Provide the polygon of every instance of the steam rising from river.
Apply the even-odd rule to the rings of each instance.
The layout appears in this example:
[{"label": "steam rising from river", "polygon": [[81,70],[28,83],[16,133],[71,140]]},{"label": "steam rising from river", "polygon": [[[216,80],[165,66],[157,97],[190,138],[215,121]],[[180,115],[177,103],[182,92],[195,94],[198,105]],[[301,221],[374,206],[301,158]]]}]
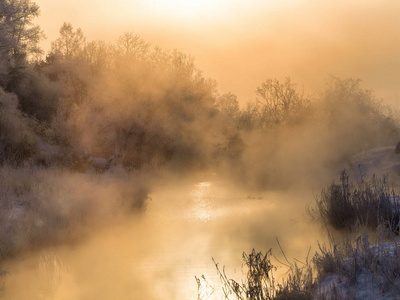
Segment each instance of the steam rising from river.
[{"label": "steam rising from river", "polygon": [[[280,240],[287,256],[304,259],[310,247],[323,238],[318,227],[308,223],[304,211],[324,182],[330,182],[336,172],[350,160],[352,154],[380,145],[395,145],[400,135],[396,116],[377,100],[383,95],[392,103],[398,98],[400,82],[399,4],[388,1],[366,1],[362,3],[302,1],[284,1],[280,4],[261,5],[259,0],[254,8],[235,10],[234,15],[208,24],[179,24],[160,19],[153,20],[150,13],[143,18],[122,18],[121,7],[113,2],[107,19],[121,19],[121,23],[105,22],[98,24],[99,16],[73,19],[75,7],[69,15],[56,14],[57,8],[41,0],[43,28],[54,41],[62,18],[88,33],[89,39],[113,40],[124,31],[138,30],[141,57],[98,41],[100,52],[88,59],[85,51],[74,57],[61,56],[36,66],[39,71],[18,85],[14,94],[2,92],[0,101],[5,117],[0,120],[10,149],[19,149],[23,145],[32,152],[29,162],[36,167],[2,168],[1,178],[5,194],[8,227],[2,231],[10,257],[3,265],[11,273],[5,277],[4,296],[8,299],[192,299],[196,297],[195,275],[205,274],[217,285],[212,257],[240,275],[241,255],[242,251],[277,249],[276,237]],[[252,92],[267,78],[292,76],[297,95],[304,96],[302,105],[284,111],[284,117],[271,120],[265,112],[271,103]],[[97,174],[83,159],[73,166],[85,175],[60,170],[70,163],[67,155],[84,155],[110,162],[104,174]],[[44,154],[33,147],[43,140],[54,146],[54,156]],[[365,79],[363,83],[353,80],[327,79],[327,74]],[[229,90],[240,96],[229,95],[229,107],[222,108],[222,94]],[[152,45],[178,49],[195,57],[197,66],[189,56],[177,51],[162,51]],[[145,202],[148,185],[151,198]],[[377,89],[377,97],[366,89]],[[198,170],[204,171],[206,175],[193,175]],[[92,10],[88,1],[85,14]]]},{"label": "steam rising from river", "polygon": [[[277,248],[276,237],[278,237],[288,257],[293,258],[304,259],[311,246],[316,247],[315,238],[321,238],[319,227],[308,223],[303,212],[304,204],[312,200],[310,193],[286,192],[248,193],[218,179],[215,175],[208,174],[200,177],[176,181],[155,190],[144,214],[129,218],[124,218],[110,226],[94,231],[89,238],[76,244],[62,245],[32,252],[8,262],[6,266],[12,273],[5,279],[6,287],[4,292],[7,299],[22,299],[28,297],[32,299],[151,299],[195,299],[197,286],[193,276],[204,274],[217,288],[219,283],[211,257],[215,258],[217,262],[227,265],[227,270],[234,278],[241,278],[241,253],[252,249],[267,250],[271,247]],[[280,258],[280,251],[273,251]]]}]

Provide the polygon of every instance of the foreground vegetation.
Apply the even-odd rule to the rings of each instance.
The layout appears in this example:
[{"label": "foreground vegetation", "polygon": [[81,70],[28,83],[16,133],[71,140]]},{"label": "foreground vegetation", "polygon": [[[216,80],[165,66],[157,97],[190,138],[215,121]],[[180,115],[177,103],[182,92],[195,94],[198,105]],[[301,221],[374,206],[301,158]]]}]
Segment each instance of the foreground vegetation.
[{"label": "foreground vegetation", "polygon": [[[388,241],[380,236],[376,237],[369,234],[366,229],[360,234],[354,233],[341,242],[331,241],[330,245],[321,245],[311,261],[299,262],[287,262],[288,271],[285,278],[279,283],[274,273],[279,263],[274,264],[271,255],[271,250],[265,254],[261,252],[253,252],[249,254],[243,253],[245,278],[241,283],[229,278],[225,272],[225,266],[222,271],[217,263],[216,267],[223,285],[222,290],[225,299],[258,299],[262,300],[273,299],[394,299],[400,296],[400,272],[399,255],[400,251],[398,238]],[[209,286],[206,277],[197,278],[198,286],[198,299],[210,299],[215,290]]]},{"label": "foreground vegetation", "polygon": [[370,228],[375,229],[381,226],[385,226],[392,231],[397,233],[399,232],[400,210],[399,195],[390,187],[388,178],[385,174],[381,179],[374,175],[370,181],[362,181],[355,185],[349,181],[349,176],[346,170],[342,170],[340,177],[340,184],[332,183],[328,189],[322,191],[321,197],[317,202],[318,210],[320,218],[336,229],[345,229],[350,232],[353,226],[357,223]]},{"label": "foreground vegetation", "polygon": [[[274,273],[281,262],[275,258],[270,249],[267,253],[253,251],[249,254],[243,253],[243,272],[245,277],[240,283],[226,276],[225,266],[221,269],[218,263],[214,262],[222,283],[222,291],[225,299],[349,299],[395,299],[400,296],[400,253],[398,200],[399,196],[394,190],[390,190],[386,175],[379,179],[375,176],[368,182],[361,182],[355,188],[350,182],[345,169],[340,176],[340,185],[333,183],[328,189],[321,191],[321,198],[316,200],[316,209],[312,212],[326,227],[329,238],[329,244],[319,244],[319,248],[311,259],[307,257],[304,262],[298,261],[290,262],[286,257],[282,249],[280,249],[285,260],[284,264],[288,270],[284,279],[279,283]],[[208,299],[216,291],[208,286],[207,278],[196,278],[198,285],[198,299]],[[331,234],[332,229],[347,229],[339,240]]]},{"label": "foreground vegetation", "polygon": [[130,32],[122,34],[115,43],[87,40],[82,30],[66,22],[61,26],[58,39],[52,42],[51,50],[43,57],[39,44],[44,34],[32,22],[39,13],[39,7],[29,0],[7,0],[1,6],[0,36],[2,56],[0,62],[0,133],[2,140],[0,151],[0,161],[19,166],[27,162],[39,165],[80,169],[90,157],[102,158],[129,170],[168,168],[178,172],[218,166],[244,184],[260,188],[287,185],[321,176],[329,169],[364,149],[384,144],[396,144],[399,132],[398,121],[392,111],[378,101],[371,91],[363,89],[359,80],[330,78],[325,90],[314,96],[305,95],[291,80],[266,79],[257,89],[255,99],[241,109],[235,94],[219,94],[216,82],[205,77],[195,65],[193,58],[178,51],[165,51],[148,43],[142,38]]}]

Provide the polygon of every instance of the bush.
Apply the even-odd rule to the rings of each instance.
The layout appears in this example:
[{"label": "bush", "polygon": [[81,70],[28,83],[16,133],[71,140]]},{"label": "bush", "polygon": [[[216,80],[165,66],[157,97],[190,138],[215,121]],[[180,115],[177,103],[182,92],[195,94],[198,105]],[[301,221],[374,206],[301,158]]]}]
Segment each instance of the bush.
[{"label": "bush", "polygon": [[51,81],[45,76],[34,70],[28,70],[19,80],[15,87],[14,92],[18,95],[19,101],[19,108],[21,111],[29,116],[34,118],[41,122],[49,123],[54,116],[56,114],[60,99],[60,91],[59,93],[60,86],[56,83]]},{"label": "bush", "polygon": [[0,161],[19,164],[30,158],[36,153],[38,139],[33,129],[36,125],[34,120],[21,113],[18,107],[18,98],[13,94],[7,93],[0,89]]},{"label": "bush", "polygon": [[346,229],[350,230],[358,222],[375,230],[380,225],[385,225],[393,231],[399,232],[400,208],[400,204],[395,191],[390,189],[387,177],[378,178],[374,175],[369,182],[363,181],[356,186],[349,182],[349,177],[346,170],[342,170],[340,178],[340,184],[332,183],[328,189],[322,191],[321,197],[317,202],[317,207],[320,217],[330,225],[337,229]]}]

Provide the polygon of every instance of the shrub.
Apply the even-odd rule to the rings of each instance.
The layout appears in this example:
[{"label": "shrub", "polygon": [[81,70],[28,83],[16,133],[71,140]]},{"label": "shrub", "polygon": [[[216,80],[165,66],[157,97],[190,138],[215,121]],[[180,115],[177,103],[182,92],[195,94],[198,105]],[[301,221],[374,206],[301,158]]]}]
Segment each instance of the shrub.
[{"label": "shrub", "polygon": [[34,70],[28,70],[19,80],[14,89],[16,94],[18,95],[19,103],[19,109],[24,113],[31,117],[35,118],[39,121],[49,123],[56,113],[59,103],[60,92],[59,91],[60,87],[56,82],[52,82],[44,75]]},{"label": "shrub", "polygon": [[36,125],[34,120],[21,113],[18,109],[18,98],[13,94],[7,93],[0,89],[0,161],[19,164],[35,155],[38,138],[33,130]]},{"label": "shrub", "polygon": [[349,177],[346,170],[342,170],[340,178],[340,184],[332,183],[328,189],[322,191],[321,197],[317,202],[317,207],[320,217],[330,225],[337,229],[346,229],[350,230],[358,222],[371,228],[375,229],[380,225],[384,224],[393,231],[399,232],[400,209],[400,205],[395,191],[390,189],[387,177],[378,178],[374,175],[370,181],[362,181],[357,186],[353,186],[349,181]]}]

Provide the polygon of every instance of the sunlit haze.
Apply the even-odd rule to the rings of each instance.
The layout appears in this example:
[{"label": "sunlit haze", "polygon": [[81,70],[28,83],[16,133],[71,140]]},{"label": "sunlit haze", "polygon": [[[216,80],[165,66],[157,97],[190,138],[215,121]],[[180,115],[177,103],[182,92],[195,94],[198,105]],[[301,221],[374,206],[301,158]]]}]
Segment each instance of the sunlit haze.
[{"label": "sunlit haze", "polygon": [[[399,240],[400,204],[400,1],[392,0],[79,0],[0,0],[0,296],[7,300],[122,299],[170,300],[254,298],[283,299],[335,299],[345,295],[355,299],[398,299],[400,295],[400,245]],[[223,297],[228,289],[238,297]]]},{"label": "sunlit haze", "polygon": [[110,1],[60,1],[38,0],[41,10],[41,15],[37,20],[44,30],[48,38],[43,44],[47,50],[50,42],[58,36],[58,31],[63,22],[70,22],[75,27],[81,27],[88,39],[99,39],[113,41],[124,32],[130,31],[139,35],[154,46],[159,46],[167,50],[175,48],[193,56],[199,68],[203,70],[206,76],[216,79],[221,92],[230,91],[237,94],[241,103],[254,98],[254,91],[257,85],[267,78],[282,78],[289,76],[307,90],[320,89],[329,75],[360,78],[366,85],[391,102],[399,98],[400,90],[400,64],[399,53],[400,43],[398,15],[400,14],[400,3],[392,1],[316,1],[310,0],[262,1],[256,0],[244,1],[177,1],[157,0],[153,1],[131,0]]},{"label": "sunlit haze", "polygon": [[143,4],[144,12],[153,15],[173,21],[174,20],[189,23],[200,23],[204,26],[206,21],[213,21],[212,18],[220,17],[230,12],[229,7],[230,1],[223,0],[219,1],[204,0],[204,1],[197,0],[193,1],[171,0],[172,1],[163,0],[147,1]]}]

